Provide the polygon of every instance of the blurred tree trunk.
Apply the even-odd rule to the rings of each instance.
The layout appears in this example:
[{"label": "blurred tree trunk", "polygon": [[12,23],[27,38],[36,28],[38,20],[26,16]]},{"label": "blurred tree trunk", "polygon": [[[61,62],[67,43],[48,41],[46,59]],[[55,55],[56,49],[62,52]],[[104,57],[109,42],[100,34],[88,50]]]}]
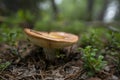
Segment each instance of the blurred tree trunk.
[{"label": "blurred tree trunk", "polygon": [[118,11],[115,17],[115,20],[120,21],[120,0],[118,0],[119,4],[117,11],[118,9]]},{"label": "blurred tree trunk", "polygon": [[95,0],[87,0],[87,21],[91,21],[92,19],[93,13],[94,1]]},{"label": "blurred tree trunk", "polygon": [[16,12],[21,9],[23,10],[27,10],[33,12],[33,13],[37,13],[39,10],[38,6],[39,8],[39,3],[43,1],[44,0],[11,0],[13,1],[9,0],[1,0],[0,2],[4,4],[8,11],[8,15]]},{"label": "blurred tree trunk", "polygon": [[53,19],[56,19],[54,20],[58,19],[58,17],[59,11],[57,6],[55,2],[55,0],[51,0],[51,4],[53,12]]},{"label": "blurred tree trunk", "polygon": [[98,17],[98,20],[103,21],[105,14],[106,11],[110,0],[103,0],[103,6],[101,11]]},{"label": "blurred tree trunk", "polygon": [[0,15],[3,16],[5,16],[3,15],[7,12],[6,9],[5,5],[3,4],[4,3],[0,1]]}]

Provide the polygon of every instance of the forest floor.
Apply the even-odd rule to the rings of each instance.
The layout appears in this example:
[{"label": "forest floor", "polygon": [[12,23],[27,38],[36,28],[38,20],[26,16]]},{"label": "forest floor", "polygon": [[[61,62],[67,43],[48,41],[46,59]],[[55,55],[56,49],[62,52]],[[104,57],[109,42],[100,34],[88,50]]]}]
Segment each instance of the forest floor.
[{"label": "forest floor", "polygon": [[[0,44],[0,64],[1,62],[0,69],[0,80],[120,80],[120,72],[117,72],[117,71],[114,64],[110,61],[108,60],[110,56],[106,55],[108,57],[106,57],[108,61],[109,62],[107,66],[103,67],[105,68],[94,75],[95,76],[89,77],[87,74],[87,70],[84,69],[83,64],[84,63],[81,57],[82,53],[76,49],[78,49],[78,47],[76,43],[74,46],[70,47],[60,50],[60,52],[64,54],[64,57],[62,58],[60,57],[56,59],[54,63],[50,63],[52,62],[46,60],[42,48],[39,48],[33,45],[27,41],[19,41],[15,44],[18,44],[14,47],[12,47],[6,44]],[[13,51],[17,51],[16,54],[13,54],[12,50]],[[114,58],[113,56],[112,58]]]}]

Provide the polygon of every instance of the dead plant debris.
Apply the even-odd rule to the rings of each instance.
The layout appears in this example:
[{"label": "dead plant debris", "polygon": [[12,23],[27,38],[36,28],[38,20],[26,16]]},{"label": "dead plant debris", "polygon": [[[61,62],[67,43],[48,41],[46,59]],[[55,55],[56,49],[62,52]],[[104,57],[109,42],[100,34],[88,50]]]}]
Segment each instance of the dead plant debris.
[{"label": "dead plant debris", "polygon": [[[21,56],[22,57],[19,57],[14,54],[13,55],[9,49],[12,46],[9,46],[5,44],[1,44],[0,47],[0,64],[3,64],[7,62],[11,62],[10,63],[4,70],[0,71],[0,80],[119,80],[120,78],[117,74],[117,73],[114,68],[114,66],[108,65],[106,66],[104,70],[99,73],[96,73],[96,75],[92,77],[87,76],[86,72],[83,68],[83,62],[81,58],[81,53],[76,50],[77,47],[79,47],[75,45],[72,47],[66,48],[60,51],[61,52],[65,54],[65,58],[59,58],[54,62],[56,63],[50,63],[49,61],[45,60],[45,56],[43,53],[42,48],[39,48],[33,45],[28,42],[24,41],[19,41],[17,46],[16,47],[18,50]],[[66,54],[64,53],[68,53]],[[72,55],[69,55],[70,54]]]}]

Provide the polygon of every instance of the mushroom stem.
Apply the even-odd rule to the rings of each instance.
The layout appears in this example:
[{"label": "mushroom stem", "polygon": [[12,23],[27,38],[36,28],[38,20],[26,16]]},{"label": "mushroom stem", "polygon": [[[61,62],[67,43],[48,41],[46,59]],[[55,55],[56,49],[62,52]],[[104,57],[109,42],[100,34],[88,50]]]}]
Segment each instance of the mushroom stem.
[{"label": "mushroom stem", "polygon": [[55,53],[55,49],[48,48],[44,48],[43,50],[45,54],[47,60],[49,60],[53,62],[54,61],[56,57]]}]

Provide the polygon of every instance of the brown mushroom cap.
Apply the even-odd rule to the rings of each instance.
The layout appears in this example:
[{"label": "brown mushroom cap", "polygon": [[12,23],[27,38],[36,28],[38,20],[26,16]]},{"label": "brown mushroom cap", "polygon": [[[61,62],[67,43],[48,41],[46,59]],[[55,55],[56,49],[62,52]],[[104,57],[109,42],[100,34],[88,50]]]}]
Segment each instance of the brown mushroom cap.
[{"label": "brown mushroom cap", "polygon": [[31,42],[32,42],[36,45],[47,48],[61,48],[65,47],[70,46],[78,41],[78,36],[68,33],[62,32],[51,32],[49,33],[45,32],[41,32],[33,30],[26,28],[25,27],[24,31],[27,35]]}]

